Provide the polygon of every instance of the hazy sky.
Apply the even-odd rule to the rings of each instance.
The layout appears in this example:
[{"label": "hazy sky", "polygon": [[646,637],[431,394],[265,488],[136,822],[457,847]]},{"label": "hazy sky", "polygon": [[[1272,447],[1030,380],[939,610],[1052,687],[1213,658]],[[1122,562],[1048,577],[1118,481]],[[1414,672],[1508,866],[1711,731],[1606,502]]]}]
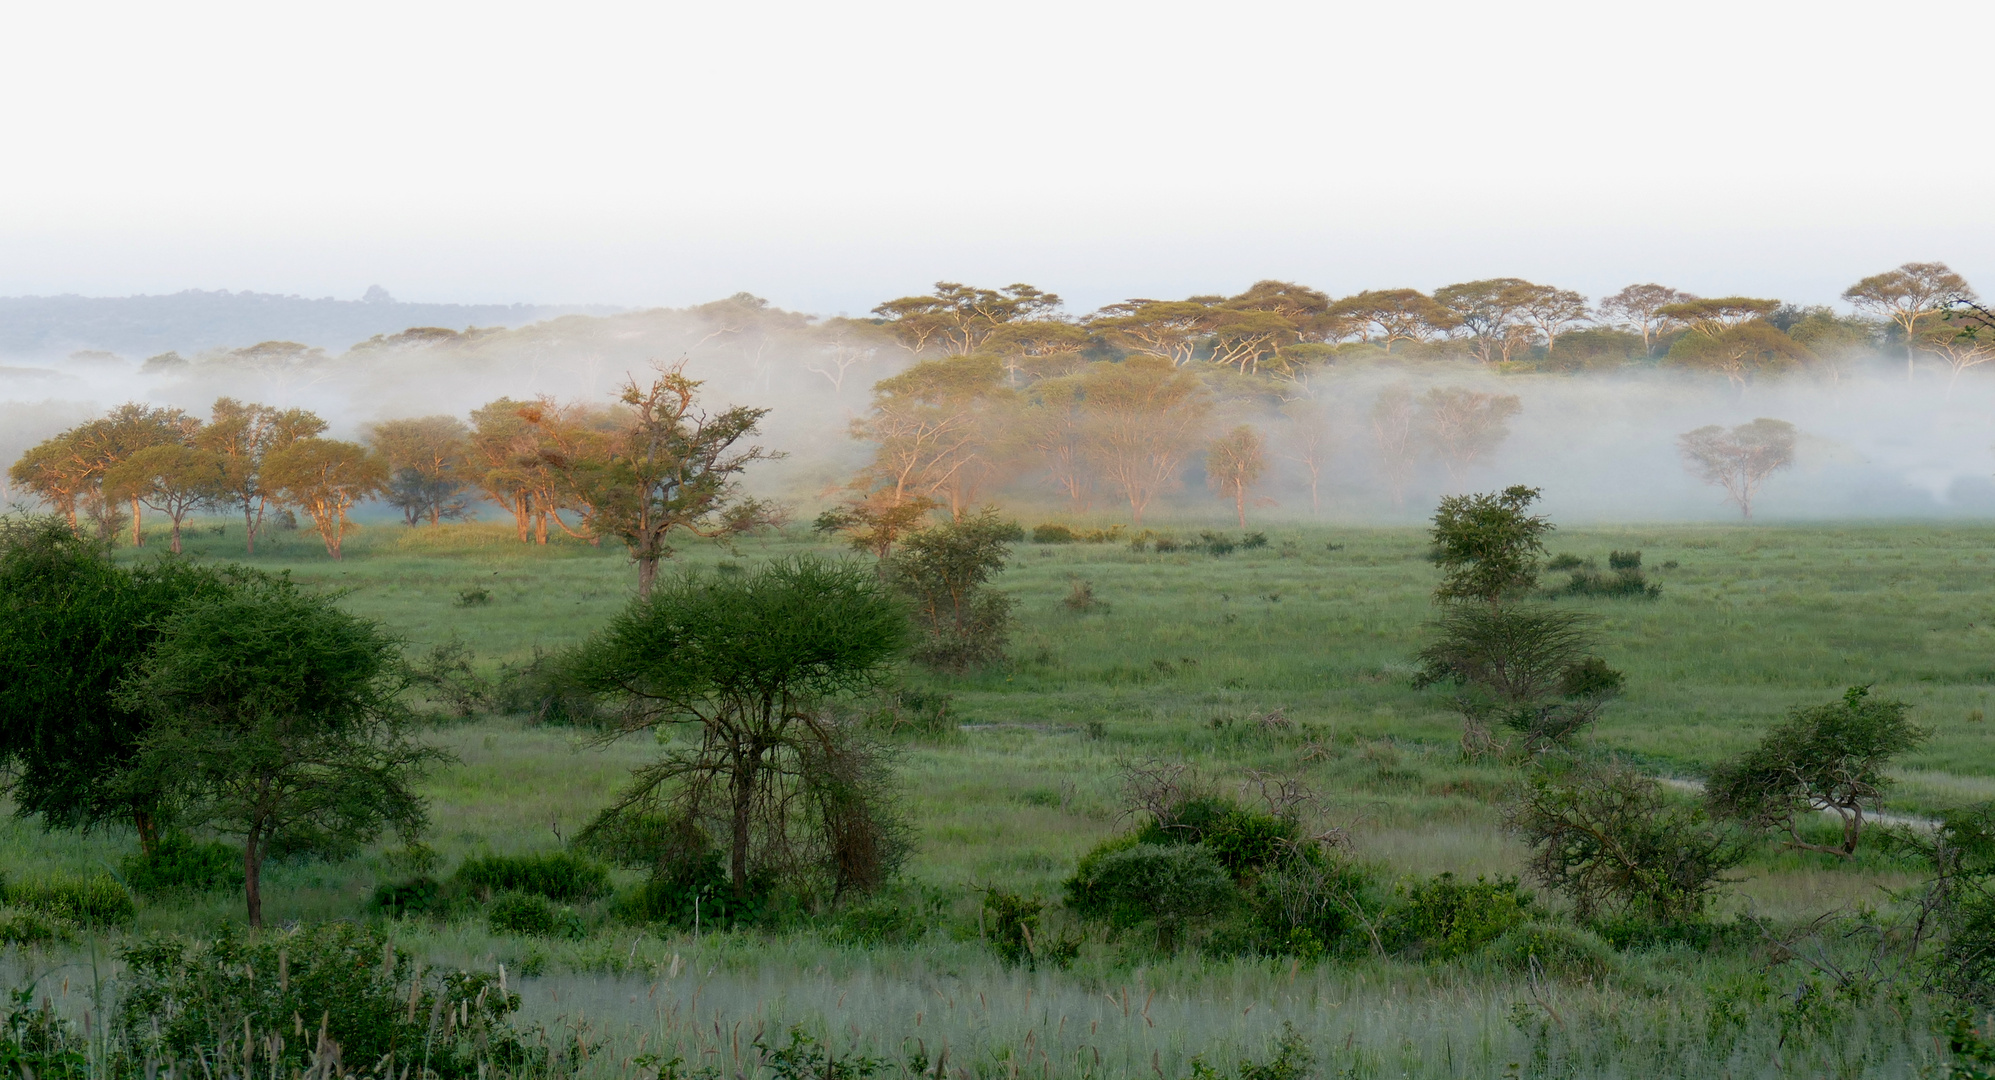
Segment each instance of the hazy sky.
[{"label": "hazy sky", "polygon": [[1941,259],[1995,290],[1995,145],[1981,135],[1985,7],[1963,3],[1168,3],[350,3],[13,4],[0,19],[0,294],[168,292],[193,287],[355,297],[376,281],[404,299],[682,304],[746,289],[804,311],[858,311],[942,277],[995,285],[1022,279],[1063,293],[1080,310],[1121,296],[1238,290],[1260,276],[1295,278],[1335,292],[1515,273],[1597,294],[1649,279],[1707,294],[1742,292],[1824,303],[1855,278],[1909,260]]}]

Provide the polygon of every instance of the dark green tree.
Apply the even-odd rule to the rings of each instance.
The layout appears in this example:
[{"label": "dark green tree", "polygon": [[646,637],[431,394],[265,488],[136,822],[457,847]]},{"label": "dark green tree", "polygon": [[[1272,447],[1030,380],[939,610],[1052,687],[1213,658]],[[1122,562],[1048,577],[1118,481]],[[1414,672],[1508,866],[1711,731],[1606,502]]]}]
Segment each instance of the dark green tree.
[{"label": "dark green tree", "polygon": [[[1876,812],[1893,780],[1883,772],[1893,758],[1924,743],[1932,732],[1909,721],[1905,702],[1872,698],[1867,687],[1850,687],[1839,702],[1792,710],[1786,721],[1770,730],[1752,750],[1715,768],[1706,787],[1715,811],[1763,828],[1785,830],[1790,846],[1848,856],[1855,854],[1867,811]],[[1841,821],[1843,836],[1840,845],[1820,845],[1803,840],[1798,826],[1804,814],[1832,811]]]},{"label": "dark green tree", "polygon": [[[881,801],[877,772],[864,769],[866,755],[824,707],[830,699],[876,689],[886,681],[908,645],[907,615],[867,566],[801,558],[769,564],[747,575],[686,575],[662,580],[584,645],[574,659],[574,675],[588,690],[624,699],[623,721],[608,737],[682,726],[691,728],[697,744],[671,747],[659,760],[634,771],[633,781],[583,834],[583,841],[646,832],[647,823],[676,822],[717,838],[728,852],[728,872],[736,898],[747,898],[755,872],[819,868],[831,871],[835,887],[869,887],[897,860],[895,827]],[[851,861],[868,844],[880,856],[865,867]]]},{"label": "dark green tree", "polygon": [[1471,601],[1497,608],[1506,599],[1523,594],[1535,587],[1544,549],[1543,538],[1555,528],[1544,516],[1527,513],[1540,494],[1539,489],[1514,485],[1499,493],[1445,496],[1438,505],[1432,531],[1433,559],[1446,576],[1433,595],[1438,602]]},{"label": "dark green tree", "polygon": [[1012,544],[1024,538],[1021,527],[989,508],[977,514],[904,536],[885,564],[888,580],[909,601],[920,638],[913,655],[921,663],[944,670],[961,671],[1002,659],[1012,620],[1013,598],[988,587],[989,580],[1004,568]]},{"label": "dark green tree", "polygon": [[11,788],[16,814],[41,816],[50,826],[85,827],[114,822],[132,824],[146,852],[154,851],[161,831],[162,792],[132,770],[139,743],[152,717],[118,700],[116,690],[159,638],[161,622],[185,604],[222,595],[252,572],[236,568],[214,569],[163,558],[123,568],[111,560],[107,541],[75,534],[61,517],[51,516],[0,523],[0,686],[0,754],[15,772]]},{"label": "dark green tree", "polygon": [[158,639],[115,697],[120,706],[151,718],[129,775],[171,793],[186,824],[242,837],[248,921],[255,928],[264,922],[259,871],[273,849],[331,854],[347,851],[391,826],[406,840],[418,836],[427,825],[426,805],[414,787],[446,754],[413,738],[414,715],[397,699],[408,683],[399,643],[374,624],[340,610],[333,597],[308,595],[287,580],[242,582],[221,595],[194,599],[161,620]]}]

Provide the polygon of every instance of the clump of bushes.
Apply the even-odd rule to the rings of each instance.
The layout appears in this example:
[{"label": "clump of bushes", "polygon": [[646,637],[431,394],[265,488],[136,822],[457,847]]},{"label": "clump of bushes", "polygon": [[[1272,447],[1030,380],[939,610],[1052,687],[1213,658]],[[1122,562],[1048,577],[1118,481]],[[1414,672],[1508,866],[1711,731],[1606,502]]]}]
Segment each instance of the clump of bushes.
[{"label": "clump of bushes", "polygon": [[1084,613],[1107,610],[1109,605],[1096,596],[1092,582],[1087,580],[1076,578],[1071,583],[1069,595],[1061,601],[1067,609],[1079,613]]},{"label": "clump of bushes", "polygon": [[183,834],[173,833],[162,837],[152,852],[138,852],[124,857],[120,869],[124,880],[134,893],[148,897],[176,891],[191,892],[240,889],[245,881],[241,850],[223,842],[198,842]]},{"label": "clump of bushes", "polygon": [[1607,574],[1600,572],[1590,560],[1583,560],[1569,554],[1562,555],[1547,563],[1548,570],[1571,571],[1567,584],[1549,590],[1552,596],[1575,596],[1636,599],[1658,599],[1662,592],[1661,586],[1648,582],[1642,568],[1642,555],[1641,551],[1625,552],[1616,550],[1609,553]]},{"label": "clump of bushes", "polygon": [[1066,544],[1075,542],[1078,538],[1072,529],[1065,525],[1048,523],[1035,526],[1031,533],[1032,542],[1036,544]]},{"label": "clump of bushes", "polygon": [[573,672],[573,657],[565,652],[547,652],[536,646],[531,660],[523,664],[502,663],[488,698],[491,708],[501,714],[526,716],[532,723],[551,725],[594,726],[604,723],[612,715],[597,697],[583,688]]},{"label": "clump of bushes", "polygon": [[585,902],[606,895],[612,890],[608,870],[602,864],[568,852],[556,851],[524,855],[492,855],[468,859],[459,866],[452,879],[453,884],[466,892],[486,898],[502,893],[528,894],[563,903]]},{"label": "clump of bushes", "polygon": [[953,695],[944,692],[907,687],[899,687],[884,694],[876,706],[866,711],[861,718],[862,726],[889,735],[908,735],[931,738],[944,735],[954,730]]},{"label": "clump of bushes", "polygon": [[370,909],[391,918],[402,918],[414,915],[439,914],[447,909],[448,904],[441,883],[425,874],[398,882],[384,883],[377,887],[370,901]]},{"label": "clump of bushes", "polygon": [[522,1001],[494,972],[423,972],[411,955],[393,948],[379,930],[342,923],[330,923],[250,940],[231,930],[191,945],[175,938],[154,937],[123,950],[129,976],[117,1022],[133,1060],[162,1064],[179,1076],[192,1069],[236,1076],[264,1070],[294,1076],[334,1056],[352,1068],[381,1061],[424,1062],[425,1074],[446,1080],[535,1071],[544,1063],[546,1051],[523,1038],[509,1022]]},{"label": "clump of bushes", "polygon": [[1030,536],[1034,544],[1054,544],[1083,543],[1096,544],[1118,542],[1124,534],[1124,526],[1115,525],[1105,529],[1078,529],[1059,523],[1045,523],[1033,527]]},{"label": "clump of bushes", "polygon": [[507,893],[494,900],[487,912],[487,924],[493,934],[528,937],[549,937],[579,940],[588,937],[588,929],[580,914],[565,906],[558,908],[542,896],[529,893]]},{"label": "clump of bushes", "polygon": [[1439,962],[1474,954],[1534,917],[1532,895],[1523,891],[1517,878],[1461,880],[1445,872],[1429,880],[1401,886],[1397,900],[1384,921],[1381,941],[1388,949],[1419,954]]},{"label": "clump of bushes", "polygon": [[131,893],[108,874],[81,876],[54,873],[5,883],[0,888],[0,901],[13,908],[39,913],[81,925],[126,926],[135,918],[136,908]]}]

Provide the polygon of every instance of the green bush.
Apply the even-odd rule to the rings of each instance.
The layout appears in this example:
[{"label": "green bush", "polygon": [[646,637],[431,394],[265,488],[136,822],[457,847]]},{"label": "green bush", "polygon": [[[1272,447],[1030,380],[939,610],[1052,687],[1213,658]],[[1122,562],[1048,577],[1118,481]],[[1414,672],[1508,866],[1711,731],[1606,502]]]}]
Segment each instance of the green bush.
[{"label": "green bush", "polygon": [[1269,539],[1265,533],[1256,531],[1244,534],[1240,544],[1243,549],[1250,550],[1257,550],[1266,548],[1269,543]]},{"label": "green bush", "polygon": [[1231,875],[1211,850],[1200,844],[1163,845],[1137,842],[1105,852],[1099,850],[1087,857],[1067,885],[1070,907],[1084,918],[1101,919],[1120,929],[1154,922],[1160,947],[1173,949],[1190,922],[1218,913],[1233,903],[1237,895]]},{"label": "green bush", "polygon": [[1198,547],[1210,554],[1217,556],[1230,555],[1235,549],[1237,545],[1231,538],[1224,535],[1210,532],[1201,532]]},{"label": "green bush", "polygon": [[579,940],[588,937],[588,929],[579,914],[568,908],[557,908],[542,896],[526,893],[509,893],[494,899],[487,914],[488,927],[493,934],[528,937],[546,937]]},{"label": "green bush", "polygon": [[44,913],[84,925],[127,925],[136,916],[136,909],[130,892],[106,873],[85,877],[59,874],[51,874],[5,884],[3,901],[10,906]]},{"label": "green bush", "polygon": [[1554,923],[1533,921],[1516,925],[1487,946],[1484,953],[1503,967],[1517,971],[1530,971],[1534,967],[1552,976],[1600,978],[1612,972],[1616,956],[1606,940],[1588,930]]},{"label": "green bush", "polygon": [[376,888],[369,905],[371,911],[394,918],[443,912],[447,905],[442,885],[430,876],[423,875],[397,882],[383,883]]},{"label": "green bush", "polygon": [[502,663],[488,697],[492,709],[501,714],[527,716],[533,723],[553,725],[598,726],[611,716],[601,701],[580,686],[573,673],[572,656],[565,652],[544,652],[536,645],[531,661],[523,664]]},{"label": "green bush", "polygon": [[1318,856],[1286,859],[1259,875],[1246,898],[1253,935],[1252,950],[1264,954],[1297,956],[1305,958],[1365,952],[1371,944],[1367,928],[1382,907],[1379,884],[1371,868],[1352,862]]},{"label": "green bush", "polygon": [[1489,880],[1479,876],[1472,884],[1458,879],[1451,873],[1443,873],[1434,878],[1402,887],[1395,903],[1389,911],[1381,934],[1385,947],[1399,951],[1416,951],[1431,960],[1442,961],[1473,954],[1534,916],[1531,895],[1521,890],[1517,878]]},{"label": "green bush", "polygon": [[759,923],[770,912],[774,881],[768,874],[752,874],[747,898],[736,898],[721,851],[709,848],[685,853],[675,859],[659,864],[645,883],[618,898],[611,912],[620,920],[632,923],[662,923],[676,928],[712,930]]},{"label": "green bush", "polygon": [[1222,796],[1199,796],[1185,800],[1172,808],[1164,819],[1151,821],[1136,833],[1138,842],[1156,844],[1204,844],[1236,879],[1246,879],[1301,848],[1300,828],[1294,821],[1259,811],[1249,810]]},{"label": "green bush", "polygon": [[197,842],[182,834],[169,834],[161,839],[152,853],[136,852],[124,857],[120,867],[124,880],[134,893],[148,897],[175,891],[237,890],[243,886],[244,872],[241,849],[223,842]]},{"label": "green bush", "polygon": [[453,876],[453,885],[484,898],[502,892],[530,893],[554,901],[568,903],[589,901],[612,891],[608,870],[602,865],[571,853],[558,851],[516,856],[496,855],[466,859]]},{"label": "green bush", "polygon": [[155,1061],[177,1076],[250,1074],[245,1052],[254,1048],[254,1071],[294,1076],[312,1066],[320,1035],[338,1046],[340,1060],[356,1071],[393,1058],[400,1068],[423,1062],[421,1076],[450,1080],[535,1071],[544,1061],[546,1050],[527,1045],[509,1021],[521,1002],[493,973],[423,973],[411,955],[394,949],[379,930],[342,923],[331,923],[249,939],[230,929],[194,945],[159,936],[128,947],[121,954],[129,970],[118,1020],[136,1076],[138,1063]]},{"label": "green bush", "polygon": [[1032,542],[1039,544],[1066,544],[1075,542],[1079,538],[1070,527],[1060,524],[1047,523],[1035,526],[1031,533]]}]

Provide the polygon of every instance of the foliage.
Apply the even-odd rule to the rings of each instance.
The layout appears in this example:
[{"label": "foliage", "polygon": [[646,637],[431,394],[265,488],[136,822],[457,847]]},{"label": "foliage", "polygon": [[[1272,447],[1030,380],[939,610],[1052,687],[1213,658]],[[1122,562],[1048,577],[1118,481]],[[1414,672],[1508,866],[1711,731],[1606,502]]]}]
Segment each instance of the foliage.
[{"label": "foliage", "polygon": [[1023,537],[1019,526],[990,509],[907,537],[885,564],[887,580],[909,601],[920,637],[912,655],[920,662],[942,670],[961,671],[1002,660],[1009,634],[1015,600],[988,587],[989,580],[1005,567],[1011,545]]},{"label": "foliage", "polygon": [[1727,872],[1746,857],[1750,847],[1731,831],[1710,821],[1702,808],[1666,796],[1657,782],[1622,763],[1551,760],[1541,763],[1526,794],[1509,810],[1509,826],[1532,850],[1528,871],[1539,883],[1568,897],[1581,919],[1618,912],[1666,923],[1688,921],[1700,915]]},{"label": "foliage", "polygon": [[1512,486],[1499,493],[1446,496],[1441,500],[1433,521],[1434,560],[1445,576],[1434,594],[1436,601],[1472,601],[1496,607],[1506,598],[1527,593],[1536,583],[1544,536],[1554,528],[1544,517],[1525,513],[1540,494],[1537,488]]},{"label": "foliage", "polygon": [[[1261,1062],[1243,1058],[1236,1064],[1235,1080],[1308,1080],[1316,1075],[1316,1058],[1306,1039],[1296,1029],[1292,1021],[1285,1020],[1272,1057]],[[1224,1074],[1204,1061],[1202,1057],[1194,1055],[1190,1063],[1190,1080],[1222,1080]]]},{"label": "foliage", "polygon": [[[701,382],[685,377],[682,365],[661,370],[648,388],[631,379],[622,389],[619,400],[625,407],[624,421],[606,440],[582,453],[551,452],[544,461],[560,475],[596,533],[621,538],[637,565],[640,597],[651,593],[660,561],[672,557],[671,536],[680,531],[708,539],[726,539],[769,524],[775,509],[738,492],[737,478],[752,462],[777,458],[756,445],[740,450],[736,444],[755,433],[767,410],[735,406],[710,415],[696,404]],[[530,423],[546,416],[546,412],[531,412]]]},{"label": "foliage", "polygon": [[11,907],[39,912],[79,924],[103,926],[121,926],[131,924],[137,913],[131,892],[108,874],[77,876],[58,873],[46,873],[4,884],[4,902]]},{"label": "foliage", "polygon": [[1246,525],[1246,509],[1250,494],[1265,474],[1268,465],[1265,439],[1253,426],[1242,424],[1210,443],[1206,451],[1206,476],[1208,486],[1217,496],[1234,504],[1239,525],[1244,529]]},{"label": "foliage", "polygon": [[[884,840],[891,808],[882,804],[884,777],[859,775],[882,763],[826,712],[830,700],[882,687],[908,641],[907,617],[869,571],[857,566],[802,558],[767,564],[749,575],[675,578],[638,601],[581,648],[576,660],[577,681],[594,692],[621,696],[630,705],[617,734],[682,725],[695,727],[698,746],[670,749],[656,762],[636,770],[633,782],[588,832],[614,831],[620,821],[666,819],[690,822],[725,838],[736,899],[747,899],[751,873],[764,868],[789,873],[813,867],[833,879],[833,888],[866,887],[851,875],[852,845]],[[879,867],[891,862],[888,843],[875,847]]]},{"label": "foliage", "polygon": [[413,688],[430,704],[443,706],[450,715],[460,719],[469,718],[491,705],[494,697],[492,684],[477,672],[473,665],[476,658],[470,646],[453,632],[451,636],[418,656],[410,665],[408,675]]},{"label": "foliage", "polygon": [[1617,964],[1613,948],[1599,936],[1585,929],[1556,922],[1533,920],[1516,925],[1488,944],[1483,952],[1507,969],[1523,972],[1541,971],[1548,975],[1581,978],[1601,978],[1612,972]]},{"label": "foliage", "polygon": [[373,624],[339,610],[332,598],[309,596],[285,580],[241,585],[224,596],[187,603],[163,621],[159,639],[118,692],[120,705],[152,716],[132,771],[172,793],[186,822],[243,837],[246,902],[252,927],[262,925],[259,869],[273,847],[322,853],[343,852],[392,826],[407,839],[426,826],[425,804],[413,787],[444,754],[412,740],[410,715],[397,699],[405,687],[399,645]]},{"label": "foliage", "polygon": [[[4,1020],[0,1020],[0,1068],[9,1074],[45,1080],[84,1080],[92,1076],[89,1039],[73,1022],[57,1014],[46,996],[38,1007],[34,1002],[34,989],[30,986],[11,990]],[[8,941],[22,941],[9,933]]]},{"label": "foliage", "polygon": [[1445,872],[1433,878],[1402,886],[1380,929],[1383,944],[1391,950],[1416,950],[1428,959],[1443,961],[1477,953],[1490,943],[1535,916],[1531,894],[1521,890],[1517,878],[1489,880],[1480,876],[1471,884]]},{"label": "foliage", "polygon": [[1581,596],[1611,598],[1656,599],[1661,597],[1661,587],[1647,581],[1641,565],[1641,552],[1612,551],[1608,559],[1610,574],[1601,574],[1590,561],[1565,554],[1547,564],[1547,569],[1572,571],[1568,584],[1550,590],[1552,596]]},{"label": "foliage", "polygon": [[163,792],[132,764],[154,716],[115,693],[159,638],[167,617],[191,603],[220,595],[255,574],[234,568],[217,570],[172,560],[117,566],[103,543],[77,536],[57,517],[0,521],[0,680],[8,689],[0,698],[0,751],[17,771],[11,789],[17,815],[38,815],[54,826],[91,826],[117,821],[131,822],[145,848],[158,843]]},{"label": "foliage", "polygon": [[[1893,780],[1884,773],[1892,759],[1923,744],[1932,733],[1907,719],[1908,705],[1902,701],[1873,699],[1867,686],[1849,687],[1841,702],[1791,710],[1788,720],[1769,731],[1754,749],[1713,769],[1706,790],[1716,811],[1759,827],[1786,830],[1790,846],[1852,856],[1860,839],[1866,809],[1876,812]],[[1824,811],[1836,813],[1842,823],[1842,842],[1833,846],[1810,843],[1802,838],[1799,826],[1804,815]]]},{"label": "foliage", "polygon": [[567,852],[555,851],[523,855],[488,855],[465,860],[452,876],[452,885],[485,897],[508,892],[534,895],[558,902],[583,902],[607,895],[611,888],[608,870],[599,864]]},{"label": "foliage", "polygon": [[277,492],[286,504],[306,512],[320,535],[330,557],[340,560],[345,532],[351,525],[347,514],[356,505],[381,493],[389,479],[384,463],[357,443],[313,437],[300,439],[271,451],[263,463],[264,483]]},{"label": "foliage", "polygon": [[257,1075],[263,1069],[288,1075],[337,1060],[355,1072],[390,1063],[416,1077],[467,1079],[537,1065],[546,1051],[528,1046],[508,1021],[521,1002],[495,975],[463,972],[425,973],[414,957],[391,946],[380,931],[344,923],[331,923],[248,939],[229,929],[191,946],[171,938],[153,937],[122,950],[129,974],[118,1022],[133,1055],[184,1070],[200,1069],[220,1075]]},{"label": "foliage", "polygon": [[980,918],[985,940],[1006,964],[1036,966],[1038,948],[1036,937],[1040,931],[1039,919],[1046,905],[1042,901],[994,885],[983,888]]},{"label": "foliage", "polygon": [[494,898],[487,912],[487,926],[493,934],[529,937],[549,937],[580,939],[587,937],[587,928],[578,914],[569,908],[557,908],[542,896],[526,893],[506,893]]},{"label": "foliage", "polygon": [[244,880],[241,852],[226,843],[196,841],[184,833],[174,832],[164,836],[153,850],[135,852],[124,859],[120,868],[123,879],[133,892],[148,897],[180,891],[230,890],[241,888]]},{"label": "foliage", "polygon": [[442,883],[424,874],[396,882],[385,882],[376,887],[369,901],[369,910],[392,918],[401,918],[443,911],[448,907]]},{"label": "foliage", "polygon": [[1236,897],[1233,879],[1222,862],[1204,844],[1161,844],[1137,842],[1095,852],[1083,860],[1067,884],[1068,906],[1084,918],[1099,919],[1118,929],[1153,923],[1159,947],[1169,950],[1179,945],[1186,929],[1195,921],[1216,914],[1232,904]]},{"label": "foliage", "polygon": [[1930,937],[1935,944],[1925,958],[1929,987],[1959,1007],[1983,1011],[1995,1005],[1995,803],[1985,802],[1949,810],[1931,831],[1901,827],[1886,834],[1892,847],[1917,858],[1931,876],[1907,897],[1917,901],[1919,917],[1914,939]]},{"label": "foliage", "polygon": [[883,694],[876,705],[864,713],[862,723],[867,729],[890,735],[908,735],[926,738],[934,738],[954,731],[957,727],[953,711],[953,695],[943,692],[902,686]]},{"label": "foliage", "polygon": [[1499,749],[1495,729],[1506,728],[1519,734],[1526,753],[1563,745],[1594,722],[1605,705],[1620,693],[1624,677],[1589,652],[1595,646],[1593,615],[1538,606],[1514,605],[1500,608],[1461,604],[1448,607],[1435,625],[1436,639],[1420,652],[1415,687],[1451,683],[1459,689],[1453,704],[1464,720],[1463,748],[1472,757]]},{"label": "foliage", "polygon": [[555,725],[598,726],[612,718],[597,696],[582,682],[576,667],[577,654],[572,651],[546,651],[536,645],[528,662],[518,664],[501,663],[490,696],[491,707],[498,713],[523,716],[536,724]]}]

